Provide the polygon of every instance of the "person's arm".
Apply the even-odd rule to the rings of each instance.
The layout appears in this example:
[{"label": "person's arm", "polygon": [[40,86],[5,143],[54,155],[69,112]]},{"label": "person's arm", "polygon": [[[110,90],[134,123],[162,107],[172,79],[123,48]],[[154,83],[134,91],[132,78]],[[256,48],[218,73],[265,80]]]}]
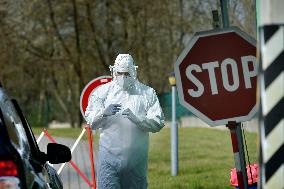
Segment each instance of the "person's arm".
[{"label": "person's arm", "polygon": [[159,101],[157,97],[155,92],[153,90],[153,94],[150,100],[150,106],[147,112],[146,117],[143,118],[138,115],[136,116],[133,114],[131,110],[127,109],[123,114],[128,116],[129,119],[136,124],[137,127],[143,131],[147,132],[151,132],[154,133],[160,131],[164,126],[164,115],[160,106]]},{"label": "person's arm", "polygon": [[164,115],[160,106],[159,101],[156,95],[156,93],[153,93],[153,95],[152,102],[145,118],[141,120],[139,124],[136,125],[141,129],[141,130],[154,133],[160,131],[164,126]]},{"label": "person's arm", "polygon": [[101,124],[104,119],[105,119],[103,116],[104,105],[103,104],[103,100],[96,95],[97,94],[92,94],[88,102],[88,105],[85,112],[85,118],[87,122],[90,126],[91,128],[95,130],[95,129],[100,128],[102,124]]}]

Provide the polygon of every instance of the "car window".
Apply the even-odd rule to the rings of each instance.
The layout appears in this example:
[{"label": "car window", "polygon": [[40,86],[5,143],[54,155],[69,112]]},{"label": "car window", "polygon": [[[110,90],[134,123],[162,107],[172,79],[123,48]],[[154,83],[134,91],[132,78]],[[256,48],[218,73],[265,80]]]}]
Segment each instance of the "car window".
[{"label": "car window", "polygon": [[[1,108],[0,109],[0,149],[3,144],[3,142],[6,138],[5,139],[6,134],[3,133],[4,129],[3,126],[4,128],[4,120]],[[6,128],[5,131],[6,133]]]},{"label": "car window", "polygon": [[35,138],[31,128],[21,109],[20,107],[15,99],[12,99],[11,102],[12,102],[15,109],[22,123],[24,129],[26,133],[27,138],[29,143],[32,155],[35,158],[40,158],[40,151]]},{"label": "car window", "polygon": [[2,110],[3,115],[8,134],[12,144],[19,152],[23,157],[27,157],[28,155],[27,151],[28,152],[30,151],[30,147],[28,141],[23,125],[14,107],[14,106],[10,100],[6,100],[5,103],[5,105]]}]

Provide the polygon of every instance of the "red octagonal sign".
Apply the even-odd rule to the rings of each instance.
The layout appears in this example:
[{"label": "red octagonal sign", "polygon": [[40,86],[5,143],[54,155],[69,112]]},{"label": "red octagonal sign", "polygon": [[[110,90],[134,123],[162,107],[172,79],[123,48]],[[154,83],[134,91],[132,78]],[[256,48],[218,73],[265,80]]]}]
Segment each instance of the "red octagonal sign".
[{"label": "red octagonal sign", "polygon": [[175,64],[175,72],[180,102],[184,106],[201,119],[210,125],[214,126],[226,124],[230,121],[242,122],[250,120],[256,112],[256,86],[257,68],[255,40],[239,29],[235,27],[222,30],[215,30],[197,33],[194,35],[189,44],[182,53]]}]

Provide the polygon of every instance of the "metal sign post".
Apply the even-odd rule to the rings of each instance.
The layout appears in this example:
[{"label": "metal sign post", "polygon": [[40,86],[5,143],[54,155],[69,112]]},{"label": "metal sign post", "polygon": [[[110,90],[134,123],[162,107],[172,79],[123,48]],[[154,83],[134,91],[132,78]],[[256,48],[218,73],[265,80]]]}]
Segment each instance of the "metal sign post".
[{"label": "metal sign post", "polygon": [[[238,185],[240,189],[247,189],[248,187],[248,183],[246,167],[246,163],[243,145],[243,134],[241,128],[241,124],[239,123],[234,122],[230,122],[226,125],[230,130],[232,143],[234,155],[236,169],[237,171]],[[223,28],[228,28],[230,25],[229,21],[228,8],[228,0],[220,0],[222,16]]]},{"label": "metal sign post", "polygon": [[171,134],[171,175],[173,176],[177,176],[178,174],[178,129],[176,119],[176,81],[174,73],[172,73],[169,78],[169,82],[172,87],[172,115]]},{"label": "metal sign post", "polygon": [[172,176],[177,176],[178,172],[178,130],[176,120],[176,86],[172,86],[172,117],[171,134],[171,148],[172,168]]},{"label": "metal sign post", "polygon": [[241,124],[239,123],[233,122],[229,122],[226,126],[228,127],[230,131],[232,144],[234,156],[235,164],[237,172],[238,185],[240,189],[247,189],[248,187],[247,177],[246,170],[245,154],[244,153],[243,142],[242,137]]},{"label": "metal sign post", "polygon": [[223,28],[226,28],[230,26],[229,20],[228,9],[228,0],[220,0],[221,9],[222,17]]}]

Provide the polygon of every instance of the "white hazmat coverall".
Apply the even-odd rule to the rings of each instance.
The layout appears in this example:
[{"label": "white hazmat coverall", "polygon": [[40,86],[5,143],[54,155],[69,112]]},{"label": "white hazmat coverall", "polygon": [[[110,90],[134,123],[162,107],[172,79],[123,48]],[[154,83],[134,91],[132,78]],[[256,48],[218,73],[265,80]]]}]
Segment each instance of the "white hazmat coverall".
[{"label": "white hazmat coverall", "polygon": [[[136,80],[136,68],[130,55],[126,54],[119,54],[112,69],[113,69],[113,81],[103,85],[96,90],[91,94],[85,115],[87,121],[93,129],[101,128],[99,150],[99,161],[97,169],[98,189],[143,189],[147,188],[147,167],[149,139],[149,132],[158,132],[164,125],[164,116],[154,89],[143,84]],[[115,112],[114,115],[104,116],[105,109],[114,104],[120,104],[119,111]],[[124,76],[116,76],[116,72],[127,72],[131,75],[128,78]]]}]

